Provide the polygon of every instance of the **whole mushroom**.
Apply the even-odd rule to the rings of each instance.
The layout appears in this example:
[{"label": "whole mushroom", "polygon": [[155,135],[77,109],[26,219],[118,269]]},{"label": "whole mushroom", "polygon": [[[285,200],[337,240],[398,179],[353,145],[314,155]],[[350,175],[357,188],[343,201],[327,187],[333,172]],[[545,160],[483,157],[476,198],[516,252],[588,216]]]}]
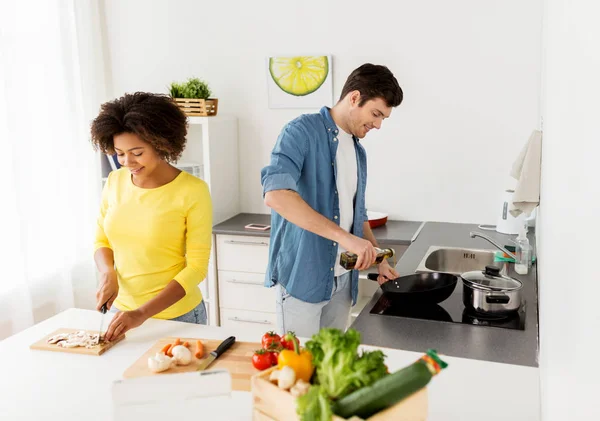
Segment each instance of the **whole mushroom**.
[{"label": "whole mushroom", "polygon": [[173,358],[178,365],[187,365],[191,363],[192,359],[192,354],[190,350],[185,346],[181,345],[176,345],[171,351]]}]

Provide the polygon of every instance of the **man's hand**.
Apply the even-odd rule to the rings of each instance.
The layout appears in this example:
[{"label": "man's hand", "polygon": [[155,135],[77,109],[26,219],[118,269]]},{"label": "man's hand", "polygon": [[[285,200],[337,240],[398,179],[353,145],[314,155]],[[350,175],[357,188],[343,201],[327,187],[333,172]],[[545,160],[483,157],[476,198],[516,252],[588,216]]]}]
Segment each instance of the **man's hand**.
[{"label": "man's hand", "polygon": [[388,261],[384,259],[378,266],[378,271],[379,275],[377,279],[379,286],[390,280],[392,280],[400,276],[398,272],[393,268],[389,265]]},{"label": "man's hand", "polygon": [[96,294],[97,304],[96,310],[97,308],[98,312],[104,304],[107,303],[107,309],[111,308],[114,301],[117,297],[119,288],[116,271],[113,269],[101,274],[100,283],[99,288]]},{"label": "man's hand", "polygon": [[103,338],[107,341],[110,341],[117,338],[129,330],[139,326],[147,319],[139,310],[132,310],[134,311],[117,312],[109,325],[106,333]]},{"label": "man's hand", "polygon": [[363,270],[369,268],[375,261],[377,253],[372,243],[365,239],[349,234],[347,239],[339,243],[348,251],[357,255],[357,261],[354,267],[357,270]]}]

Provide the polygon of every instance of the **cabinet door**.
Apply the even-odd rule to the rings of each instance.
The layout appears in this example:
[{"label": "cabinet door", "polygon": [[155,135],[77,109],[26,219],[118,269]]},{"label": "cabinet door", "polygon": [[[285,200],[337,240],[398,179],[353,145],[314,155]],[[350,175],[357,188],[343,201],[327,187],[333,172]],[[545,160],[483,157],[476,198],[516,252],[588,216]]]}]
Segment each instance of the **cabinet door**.
[{"label": "cabinet door", "polygon": [[263,286],[264,280],[264,274],[250,273],[246,272],[224,271],[218,270],[219,288],[219,304],[221,308],[236,309],[274,313],[276,312],[275,295],[275,288],[267,288]]},{"label": "cabinet door", "polygon": [[268,261],[269,237],[264,237],[236,236],[225,235],[217,235],[217,270],[259,273],[265,274]]}]

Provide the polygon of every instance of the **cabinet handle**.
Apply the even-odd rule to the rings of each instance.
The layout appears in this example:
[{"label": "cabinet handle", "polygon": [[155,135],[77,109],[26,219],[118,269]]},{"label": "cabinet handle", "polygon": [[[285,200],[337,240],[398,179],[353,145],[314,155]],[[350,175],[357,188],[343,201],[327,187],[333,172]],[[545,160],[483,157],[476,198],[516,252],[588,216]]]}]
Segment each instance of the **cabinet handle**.
[{"label": "cabinet handle", "polygon": [[268,246],[269,244],[270,243],[262,242],[240,241],[232,240],[231,240],[227,240],[224,242],[228,244],[247,245],[264,246]]},{"label": "cabinet handle", "polygon": [[227,279],[226,282],[237,284],[252,285],[259,286],[263,286],[263,282],[258,283],[258,282],[245,281],[241,280],[231,279]]},{"label": "cabinet handle", "polygon": [[241,322],[245,322],[261,324],[271,324],[271,322],[267,320],[263,320],[263,321],[258,320],[244,319],[236,317],[229,317],[228,319],[231,321]]}]

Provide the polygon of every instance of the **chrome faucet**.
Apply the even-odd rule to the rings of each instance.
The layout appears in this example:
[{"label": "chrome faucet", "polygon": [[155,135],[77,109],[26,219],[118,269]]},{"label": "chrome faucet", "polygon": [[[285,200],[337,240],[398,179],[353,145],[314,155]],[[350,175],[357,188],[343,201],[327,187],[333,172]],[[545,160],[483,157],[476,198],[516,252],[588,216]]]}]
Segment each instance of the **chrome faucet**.
[{"label": "chrome faucet", "polygon": [[497,248],[502,251],[508,255],[516,261],[518,260],[515,254],[509,251],[504,247],[500,245],[489,237],[481,233],[473,231],[470,232],[470,237],[472,238],[479,237],[486,240],[492,244]]}]

